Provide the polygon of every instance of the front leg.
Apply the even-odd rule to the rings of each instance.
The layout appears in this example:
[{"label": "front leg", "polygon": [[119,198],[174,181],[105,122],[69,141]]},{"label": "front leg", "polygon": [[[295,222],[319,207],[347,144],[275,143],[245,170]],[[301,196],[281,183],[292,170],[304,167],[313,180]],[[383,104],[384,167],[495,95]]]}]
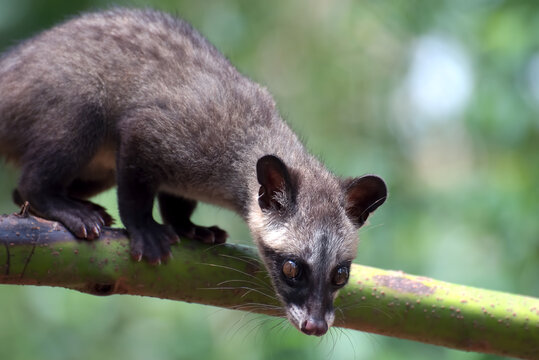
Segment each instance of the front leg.
[{"label": "front leg", "polygon": [[225,231],[216,226],[206,227],[196,225],[191,222],[190,218],[196,206],[196,201],[165,193],[159,193],[158,196],[160,212],[164,223],[172,226],[178,235],[194,240],[200,241],[207,244],[220,244],[225,243],[228,235]]},{"label": "front leg", "polygon": [[171,226],[158,224],[153,218],[152,214],[153,204],[156,193],[157,185],[151,167],[143,168],[136,162],[131,162],[128,156],[121,155],[118,164],[118,199],[120,216],[129,233],[130,239],[131,254],[135,260],[139,261],[143,258],[154,265],[167,260],[171,257],[170,245],[179,241],[179,237]]}]

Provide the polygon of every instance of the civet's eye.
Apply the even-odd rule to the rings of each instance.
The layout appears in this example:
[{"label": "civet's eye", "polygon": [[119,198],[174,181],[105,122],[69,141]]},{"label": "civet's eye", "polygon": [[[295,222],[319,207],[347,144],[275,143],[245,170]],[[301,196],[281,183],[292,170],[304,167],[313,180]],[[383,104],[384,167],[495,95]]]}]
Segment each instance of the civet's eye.
[{"label": "civet's eye", "polygon": [[300,273],[300,267],[295,261],[291,260],[288,260],[284,262],[282,269],[282,271],[286,278],[290,279],[294,279],[298,277]]},{"label": "civet's eye", "polygon": [[336,270],[333,277],[333,284],[337,286],[341,286],[345,285],[348,280],[349,276],[349,268],[345,266],[341,266],[336,269]]}]

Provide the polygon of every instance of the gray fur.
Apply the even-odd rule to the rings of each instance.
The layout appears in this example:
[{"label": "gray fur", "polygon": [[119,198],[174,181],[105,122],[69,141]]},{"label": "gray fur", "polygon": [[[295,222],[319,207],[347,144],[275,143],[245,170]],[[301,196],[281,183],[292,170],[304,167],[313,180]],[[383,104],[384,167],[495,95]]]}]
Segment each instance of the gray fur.
[{"label": "gray fur", "polygon": [[[66,219],[68,211],[58,212],[40,204],[35,192],[48,177],[61,173],[63,182],[50,185],[74,198],[85,199],[119,182],[120,213],[131,236],[137,239],[139,227],[122,208],[122,199],[129,201],[123,182],[137,174],[142,176],[141,182],[151,184],[153,194],[164,193],[183,199],[199,200],[228,208],[240,214],[247,222],[274,281],[277,292],[283,301],[280,268],[264,250],[271,249],[274,253],[301,259],[312,268],[313,278],[317,279],[318,299],[331,297],[330,304],[320,309],[329,327],[333,320],[332,302],[335,292],[326,286],[335,267],[344,261],[351,261],[356,255],[358,222],[350,218],[350,209],[356,206],[347,182],[336,177],[308,152],[281,118],[268,91],[239,73],[217,49],[185,22],[166,14],[149,10],[114,9],[106,12],[85,14],[42,33],[12,49],[0,59],[0,153],[23,169],[18,189],[21,200],[34,199],[35,213],[71,224],[84,223],[86,217],[95,215],[96,220],[84,229],[81,238],[95,227],[94,235],[99,236],[99,216],[81,209],[79,218]],[[260,208],[258,200],[261,184],[257,180],[256,163],[262,156],[273,154],[285,163],[292,180],[294,204],[284,204],[289,211],[283,213]],[[286,304],[292,324],[301,329],[314,310],[294,304]],[[379,181],[376,207],[370,195],[360,212],[368,214],[385,200],[385,186]],[[145,252],[157,251],[157,261],[168,246],[162,241],[143,247]],[[188,218],[195,204],[191,202],[186,213]]]}]

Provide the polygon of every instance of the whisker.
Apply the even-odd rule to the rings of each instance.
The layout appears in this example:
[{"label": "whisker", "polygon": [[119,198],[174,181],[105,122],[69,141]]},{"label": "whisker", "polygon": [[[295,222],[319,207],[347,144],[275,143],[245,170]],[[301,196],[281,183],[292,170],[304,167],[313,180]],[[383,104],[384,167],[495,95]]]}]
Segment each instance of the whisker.
[{"label": "whisker", "polygon": [[211,251],[216,248],[219,247],[225,246],[226,245],[226,241],[225,243],[213,244],[210,245],[212,246],[209,246],[202,250],[203,252],[207,252]]},{"label": "whisker", "polygon": [[248,256],[236,256],[225,254],[219,254],[219,256],[220,256],[231,259],[240,261],[246,264],[259,268],[259,270],[254,270],[255,275],[256,274],[264,274],[264,278],[269,279],[270,279],[269,273],[265,270],[265,264],[259,258],[255,258]]},{"label": "whisker", "polygon": [[234,271],[241,274],[256,280],[258,282],[263,286],[269,286],[264,282],[257,277],[253,275],[235,268],[223,265],[207,263],[200,263],[198,264],[203,265],[221,268]]},{"label": "whisker", "polygon": [[[239,331],[243,326],[238,326],[244,321],[245,317],[249,316],[252,313],[248,312],[245,312],[239,317],[237,319],[233,324],[228,327],[228,332],[230,336],[229,339],[234,339]],[[234,332],[232,334],[231,330],[235,328],[236,328]]]},{"label": "whisker", "polygon": [[[279,310],[278,313],[283,311],[282,307],[278,306],[265,304],[255,303],[250,303],[246,304],[241,304],[237,306],[230,308],[236,310],[244,311],[243,316],[237,321],[234,323],[233,327],[242,322],[244,323],[241,326],[237,327],[232,336],[234,336],[241,330],[248,326],[254,322],[258,321],[251,329],[247,331],[248,334],[252,334],[252,330],[256,327],[260,328],[262,326],[259,324],[263,324],[269,321],[274,321],[277,319],[275,317],[257,313],[253,311],[258,309],[267,310]],[[248,317],[250,317],[247,321],[243,321]]]},{"label": "whisker", "polygon": [[264,310],[271,310],[275,312],[275,314],[279,314],[280,312],[283,316],[285,314],[283,313],[282,312],[282,308],[278,306],[267,305],[263,304],[254,303],[250,303],[248,304],[235,306],[230,308],[230,309],[248,312],[251,313],[257,312],[257,310],[263,311]]},{"label": "whisker", "polygon": [[256,331],[254,334],[255,341],[257,339],[260,334],[261,331],[265,325],[266,324],[269,322],[275,321],[276,319],[272,317],[266,316],[263,317],[261,316],[257,317],[256,320],[258,320],[258,323],[254,326],[250,329],[249,333],[252,333],[254,329],[255,326],[257,327]]},{"label": "whisker", "polygon": [[339,311],[339,315],[344,322],[345,319],[345,315],[342,309],[340,308],[342,307],[338,307],[334,309],[337,311]]},{"label": "whisker", "polygon": [[[250,323],[258,319],[265,318],[269,317],[267,315],[256,312],[257,308],[264,310],[264,308],[268,308],[270,310],[275,310],[274,307],[278,310],[282,310],[282,308],[278,306],[264,304],[254,303],[250,303],[246,304],[242,304],[228,308],[228,309],[233,310],[238,310],[242,311],[241,316],[234,316],[235,321],[227,326],[227,331],[226,329],[227,337],[230,339],[234,338],[237,334],[241,330]],[[216,309],[215,313],[219,311],[223,311],[227,309],[222,308],[220,309]],[[248,321],[244,320],[249,317]]]},{"label": "whisker", "polygon": [[254,266],[263,265],[262,261],[260,259],[256,258],[249,257],[245,256],[236,256],[225,254],[219,254],[219,256],[232,259],[241,261],[243,262]]},{"label": "whisker", "polygon": [[344,335],[347,339],[354,353],[354,359],[357,358],[356,348],[353,341],[352,340],[349,334],[349,332],[344,329],[340,328],[338,329],[340,333],[340,334]]},{"label": "whisker", "polygon": [[[239,326],[233,335],[236,336],[237,333],[251,323],[256,320],[258,320],[265,315],[258,314],[254,314],[250,312],[248,312],[244,314],[238,322],[243,322],[243,325]],[[248,316],[252,317],[246,321],[245,322],[245,318]],[[247,332],[250,333],[250,331]]]},{"label": "whisker", "polygon": [[[226,243],[213,244],[203,250],[205,252],[210,251],[218,247],[228,246],[229,244],[225,242]],[[246,248],[253,251],[257,251],[257,247],[249,244],[250,243],[243,243],[239,244],[234,244],[239,247]]]},{"label": "whisker", "polygon": [[[221,286],[229,283],[240,282],[247,283],[245,284],[250,284],[255,286],[259,286],[260,284],[255,282],[246,280],[238,279],[232,279],[230,280],[226,280],[221,282],[217,284],[217,286]],[[267,289],[272,290],[273,293],[273,289],[270,287],[264,287]]]},{"label": "whisker", "polygon": [[383,223],[378,223],[380,224],[370,224],[361,228],[360,228],[359,232],[362,234],[368,231],[370,231],[377,228],[382,227],[386,224]]},{"label": "whisker", "polygon": [[288,322],[286,318],[282,318],[275,322],[277,323],[271,327],[270,330],[271,331],[277,329],[277,331],[282,331],[285,327],[285,326]]},{"label": "whisker", "polygon": [[334,327],[333,327],[329,329],[329,334],[331,337],[331,341],[332,345],[326,356],[327,358],[331,358],[334,353],[336,347],[337,339],[335,336],[335,331],[336,331]]},{"label": "whisker", "polygon": [[262,308],[282,309],[282,307],[280,306],[269,304],[257,303],[254,302],[250,303],[240,304],[232,307],[230,308],[234,309],[246,306],[258,306]]},{"label": "whisker", "polygon": [[[196,288],[199,290],[234,290],[241,289],[248,290],[248,292],[254,292],[264,296],[270,299],[279,301],[278,300],[275,296],[273,296],[269,295],[259,290],[253,289],[248,287],[240,286],[238,287],[214,287]],[[246,295],[244,293],[244,295],[242,297]]]}]

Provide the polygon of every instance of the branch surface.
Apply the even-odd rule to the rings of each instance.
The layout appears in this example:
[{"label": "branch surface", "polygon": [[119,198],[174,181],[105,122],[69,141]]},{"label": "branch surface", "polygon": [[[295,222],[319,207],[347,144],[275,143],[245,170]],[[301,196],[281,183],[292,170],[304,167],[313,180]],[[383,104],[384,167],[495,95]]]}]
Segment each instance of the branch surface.
[{"label": "branch surface", "polygon": [[[128,241],[125,231],[118,229],[105,229],[99,240],[90,242],[77,240],[60,224],[24,214],[18,215],[0,216],[0,283],[8,284],[58,286],[96,295],[127,294],[149,296],[217,306],[226,308],[253,311],[275,316],[284,316],[272,289],[266,272],[253,249],[245,246],[229,244],[210,246],[187,240],[173,247],[173,259],[165,265],[152,266],[143,262],[137,263],[130,258]],[[341,292],[335,303],[337,310],[337,326],[402,338],[469,351],[475,351],[529,359],[539,359],[539,299],[453,284],[428,278],[353,264],[349,283]]]}]

